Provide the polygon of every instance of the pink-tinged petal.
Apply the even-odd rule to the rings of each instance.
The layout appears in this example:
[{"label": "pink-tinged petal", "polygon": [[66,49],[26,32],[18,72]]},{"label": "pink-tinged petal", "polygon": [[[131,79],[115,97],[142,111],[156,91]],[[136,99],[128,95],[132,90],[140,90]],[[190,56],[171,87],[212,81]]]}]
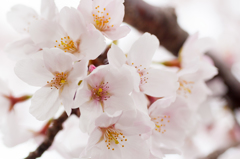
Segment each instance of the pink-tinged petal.
[{"label": "pink-tinged petal", "polygon": [[59,90],[55,88],[51,89],[50,87],[44,87],[35,92],[31,100],[30,112],[33,116],[39,120],[47,120],[53,117],[58,110],[61,104],[59,97]]},{"label": "pink-tinged petal", "polygon": [[98,57],[104,50],[106,47],[105,39],[103,35],[97,30],[93,31],[85,32],[85,33],[81,35],[80,42],[80,51],[81,55],[85,56],[88,59],[94,59]]},{"label": "pink-tinged petal", "polygon": [[12,26],[15,30],[21,33],[28,33],[29,29],[30,24],[31,26],[32,21],[39,17],[38,16],[37,12],[33,9],[29,7],[22,5],[19,4],[12,7],[10,12],[7,13],[7,19],[8,21]]},{"label": "pink-tinged petal", "polygon": [[120,145],[111,145],[114,150],[113,152],[113,150],[109,150],[107,147],[105,142],[103,141],[100,142],[95,146],[91,149],[91,159],[114,159],[112,158],[117,159],[122,159],[122,155],[120,150],[121,150],[122,146],[121,148]]},{"label": "pink-tinged petal", "polygon": [[150,158],[148,159],[163,159],[164,155],[162,153],[160,149],[152,150],[152,146],[150,149]]},{"label": "pink-tinged petal", "polygon": [[43,86],[47,84],[47,81],[51,80],[54,77],[52,73],[46,68],[43,60],[41,59],[27,59],[17,62],[17,63],[14,69],[15,72],[18,77],[25,82],[33,86]]},{"label": "pink-tinged petal", "polygon": [[154,127],[154,123],[150,120],[150,117],[146,114],[139,111],[131,110],[128,111],[124,111],[123,114],[119,120],[115,125],[116,129],[122,130],[123,134],[130,136],[134,135],[143,134],[151,132]]},{"label": "pink-tinged petal", "polygon": [[167,107],[164,105],[158,105],[158,106],[150,115],[155,124],[161,126],[160,129],[156,125],[156,129],[153,130],[153,142],[158,145],[160,146],[159,142],[166,146],[173,147],[171,148],[177,147],[182,145],[186,136],[187,130],[192,126],[192,122],[191,117],[192,119],[192,113],[188,107],[188,105],[185,100],[181,98],[177,98],[176,101],[169,106]]},{"label": "pink-tinged petal", "polygon": [[11,43],[6,46],[4,51],[6,52],[11,59],[16,60],[20,60],[28,57],[28,55],[36,53],[40,50],[40,48],[34,44],[34,42],[30,39],[32,38],[29,37],[25,38],[21,40],[15,41]]},{"label": "pink-tinged petal", "polygon": [[94,3],[90,0],[81,0],[79,5],[77,9],[81,12],[86,21],[91,22],[93,22],[92,9],[92,3]]},{"label": "pink-tinged petal", "polygon": [[113,115],[107,114],[109,113],[104,113],[95,120],[95,124],[97,127],[106,128],[112,125],[117,123],[117,122],[121,116],[122,115],[122,111],[116,111]]},{"label": "pink-tinged petal", "polygon": [[60,12],[59,22],[60,24],[66,32],[71,38],[73,41],[77,41],[82,33],[86,32],[86,25],[84,24],[84,20],[82,16],[79,11],[74,8],[64,7]]},{"label": "pink-tinged petal", "polygon": [[127,36],[127,34],[131,31],[130,27],[129,27],[125,25],[123,26],[121,26],[116,28],[110,29],[112,30],[103,31],[103,34],[108,38],[112,40],[118,40],[126,36]]},{"label": "pink-tinged petal", "polygon": [[92,100],[91,101],[84,103],[80,108],[81,115],[80,118],[80,128],[82,132],[92,132],[95,127],[95,119],[99,117],[103,112],[102,108],[99,102],[96,102]]},{"label": "pink-tinged petal", "polygon": [[79,62],[74,63],[72,71],[69,73],[68,78],[68,79],[72,81],[77,80],[77,85],[79,81],[81,79],[82,79],[87,76],[88,67],[87,69],[88,63],[89,61],[85,59],[83,59]]},{"label": "pink-tinged petal", "polygon": [[147,83],[145,83],[141,85],[140,86],[141,91],[151,96],[155,97],[159,97],[170,96],[174,94],[177,90],[179,86],[177,81],[178,79],[176,74],[172,72],[162,70],[158,69],[147,69],[148,74],[147,75]]},{"label": "pink-tinged petal", "polygon": [[194,86],[191,93],[188,98],[190,99],[187,99],[189,103],[189,105],[192,110],[197,110],[200,104],[202,104],[206,99],[208,95],[211,95],[211,90],[209,89],[204,81],[200,81],[196,83],[194,83]]},{"label": "pink-tinged petal", "polygon": [[74,97],[77,87],[77,83],[76,85],[66,83],[63,88],[62,93],[61,91],[61,96],[60,96],[62,100],[63,105],[67,114],[70,115],[72,107],[73,107]]},{"label": "pink-tinged petal", "polygon": [[139,92],[140,92],[140,87],[139,89],[140,81],[139,74],[134,67],[127,65],[122,65],[131,72],[131,76],[128,76],[129,78],[133,83],[133,85],[134,91]]},{"label": "pink-tinged petal", "polygon": [[208,38],[204,38],[198,39],[198,33],[196,33],[190,36],[189,37],[183,46],[182,50],[180,53],[181,66],[184,68],[187,67],[191,67],[191,65],[196,64],[194,63],[201,59],[199,58],[210,49],[212,48],[214,43],[212,39]]},{"label": "pink-tinged petal", "polygon": [[88,150],[92,148],[94,145],[95,147],[95,143],[96,145],[100,140],[103,134],[101,130],[102,129],[100,129],[96,127],[92,132],[89,137],[87,147],[86,145],[86,150]]},{"label": "pink-tinged petal", "polygon": [[48,70],[53,73],[59,73],[64,72],[62,73],[68,72],[72,69],[72,65],[73,61],[71,57],[63,51],[59,49],[44,49],[43,52],[43,57],[45,65]]},{"label": "pink-tinged petal", "polygon": [[58,15],[58,10],[54,1],[55,0],[41,0],[41,16],[46,20],[55,20],[57,13]]},{"label": "pink-tinged petal", "polygon": [[148,68],[150,65],[152,61],[153,56],[155,52],[159,46],[159,42],[156,36],[154,35],[148,34],[150,33],[145,33],[134,43],[129,52],[128,57],[128,64],[131,65],[132,65],[133,62],[133,65],[138,67],[142,65],[143,68]]},{"label": "pink-tinged petal", "polygon": [[165,108],[169,106],[171,105],[169,104],[172,104],[175,100],[175,96],[167,96],[169,97],[165,97],[158,100],[153,103],[149,108],[149,113],[151,116],[151,113],[158,109],[159,106],[163,107],[161,108]]},{"label": "pink-tinged petal", "polygon": [[103,9],[105,7],[110,3],[113,1],[111,0],[94,0],[92,4],[92,8],[94,9],[94,8],[99,6],[99,8]]},{"label": "pink-tinged petal", "polygon": [[46,20],[39,20],[33,22],[30,27],[29,32],[31,36],[31,37],[35,44],[42,48],[53,48],[59,43],[56,43],[56,40],[60,40],[62,38],[67,36],[67,35],[64,30],[58,23]]},{"label": "pink-tinged petal", "polygon": [[74,108],[82,107],[81,106],[82,104],[88,101],[90,101],[92,94],[91,90],[88,89],[88,84],[85,80],[81,83],[80,87],[81,88],[77,91],[74,103]]},{"label": "pink-tinged petal", "polygon": [[136,108],[141,111],[147,114],[148,114],[148,109],[147,107],[149,103],[149,101],[144,93],[140,92],[133,91],[131,95],[134,101]]},{"label": "pink-tinged petal", "polygon": [[215,76],[216,74],[217,76],[218,71],[216,67],[213,65],[206,61],[201,61],[200,63],[200,67],[198,71],[197,72],[197,73],[201,79],[205,81],[209,80]]},{"label": "pink-tinged petal", "polygon": [[123,21],[124,13],[124,9],[123,0],[114,0],[116,1],[111,1],[106,7],[106,11],[104,12],[109,13],[109,17],[111,17],[110,21],[109,19],[109,24],[110,26],[114,25],[113,28],[116,28],[120,26]]},{"label": "pink-tinged petal", "polygon": [[108,21],[108,23],[104,25],[108,25],[109,27],[110,28],[106,27],[102,30],[110,30],[115,29],[118,27],[119,27],[123,20],[124,14],[124,8],[123,1],[121,0],[113,0],[115,1],[109,0],[103,0],[99,1],[93,1],[93,9],[92,14],[97,15],[100,17],[104,16],[103,21]]},{"label": "pink-tinged petal", "polygon": [[109,51],[108,52],[107,56],[108,58],[109,64],[114,66],[118,68],[122,67],[122,65],[126,63],[127,60],[125,54],[123,52],[117,45],[113,44],[112,45]]},{"label": "pink-tinged petal", "polygon": [[145,159],[149,158],[150,154],[149,153],[149,149],[147,145],[146,141],[142,140],[140,136],[138,135],[134,136],[127,136],[127,142],[124,142],[124,148],[120,148],[121,152],[122,159],[124,158],[125,159]]},{"label": "pink-tinged petal", "polygon": [[119,110],[126,110],[135,109],[135,107],[132,97],[128,95],[124,95],[125,94],[121,95],[113,95],[104,102],[104,110],[109,113],[112,114],[116,111]]},{"label": "pink-tinged petal", "polygon": [[95,70],[93,70],[91,74],[87,76],[88,77],[84,80],[92,87],[98,85],[99,85],[99,83],[103,82],[105,75],[106,77],[108,73],[109,75],[109,68],[111,67],[107,67],[110,65],[100,65],[102,66],[98,66]]},{"label": "pink-tinged petal", "polygon": [[[120,96],[125,95],[129,95],[133,90],[133,84],[131,80],[130,79],[132,78],[131,73],[127,68],[128,67],[123,67],[119,69],[116,68],[111,66],[112,65],[109,65],[105,68],[108,69],[107,75],[104,76],[105,83],[106,82],[108,82],[109,88],[109,93],[113,93],[115,95]],[[100,72],[103,73],[103,70]]]}]

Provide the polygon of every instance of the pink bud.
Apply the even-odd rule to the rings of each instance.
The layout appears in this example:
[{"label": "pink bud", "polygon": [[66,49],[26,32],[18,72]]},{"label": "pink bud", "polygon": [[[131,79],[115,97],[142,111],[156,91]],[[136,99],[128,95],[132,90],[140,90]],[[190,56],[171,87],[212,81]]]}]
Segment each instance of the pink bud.
[{"label": "pink bud", "polygon": [[97,68],[92,64],[89,66],[89,71],[90,73],[95,69]]}]

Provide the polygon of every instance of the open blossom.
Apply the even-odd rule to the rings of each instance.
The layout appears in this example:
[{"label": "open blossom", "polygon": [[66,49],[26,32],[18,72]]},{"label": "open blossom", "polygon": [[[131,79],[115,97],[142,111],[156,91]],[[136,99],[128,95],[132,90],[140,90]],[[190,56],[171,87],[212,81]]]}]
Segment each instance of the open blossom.
[{"label": "open blossom", "polygon": [[13,6],[9,12],[7,14],[7,19],[8,21],[17,32],[22,33],[27,35],[28,36],[20,40],[15,41],[7,45],[5,49],[11,59],[15,59],[16,60],[21,59],[36,53],[41,49],[39,46],[35,45],[29,35],[29,29],[32,23],[37,20],[43,20],[56,21],[56,18],[58,14],[58,10],[54,2],[54,0],[42,0],[41,3],[41,13],[40,15],[33,9],[29,7],[22,5],[17,5]]},{"label": "open blossom", "polygon": [[180,86],[178,90],[178,94],[186,99],[189,103],[189,104],[193,109],[197,109],[197,108],[206,98],[211,92],[210,91],[207,87],[205,83],[205,81],[210,79],[217,74],[217,70],[215,66],[204,56],[204,53],[209,49],[210,49],[212,43],[211,39],[206,38],[198,39],[198,34],[196,33],[188,38],[183,47],[181,52],[180,53],[180,57],[181,68],[178,72],[177,74],[179,77],[179,82]]},{"label": "open blossom", "polygon": [[170,96],[170,95],[174,94],[178,87],[177,78],[175,73],[159,69],[155,69],[150,67],[154,53],[159,46],[159,40],[153,35],[148,34],[150,33],[145,33],[142,37],[134,43],[127,56],[127,59],[126,57],[120,48],[113,44],[108,54],[108,59],[110,64],[118,68],[125,64],[130,65],[133,69],[128,68],[133,71],[132,72],[135,88],[136,91],[140,91],[148,95],[156,97]]},{"label": "open blossom", "polygon": [[130,95],[129,95],[133,89],[132,83],[127,75],[130,72],[124,68],[118,69],[108,65],[106,66],[100,66],[92,71],[90,75],[83,80],[78,91],[76,95],[75,102],[75,107],[80,107],[81,114],[80,119],[80,126],[82,131],[89,132],[95,127],[91,127],[97,117],[104,112],[113,113],[118,110],[125,110],[129,109],[134,108],[134,104],[132,99]]},{"label": "open blossom", "polygon": [[91,157],[91,159],[111,159],[115,158],[124,159],[133,159],[131,158],[145,159],[149,158],[149,150],[146,142],[138,135],[143,133],[147,133],[151,131],[152,127],[150,120],[148,121],[142,119],[146,119],[145,118],[143,114],[134,110],[130,110],[128,111],[119,111],[112,115],[112,116],[106,113],[102,114],[101,116],[97,118],[95,123],[96,127],[90,135],[89,141],[87,146],[85,150],[81,155],[81,157]]},{"label": "open blossom", "polygon": [[175,102],[173,103],[172,104],[172,99],[168,98],[164,98],[158,100],[151,105],[149,109],[149,117],[150,115],[152,121],[155,125],[155,127],[152,132],[152,134],[150,140],[150,149],[152,154],[157,157],[164,156],[165,153],[176,153],[176,149],[178,149],[183,145],[185,137],[186,137],[187,133],[191,127],[192,125],[192,114],[186,102],[181,98],[177,98]]},{"label": "open blossom", "polygon": [[71,55],[76,61],[84,58],[89,59],[94,59],[98,57],[102,52],[105,48],[106,45],[104,37],[98,30],[87,30],[87,29],[84,23],[83,18],[79,11],[73,8],[64,7],[59,14],[59,18],[58,22],[54,22],[48,20],[34,21],[30,28],[30,33],[31,37],[35,44],[41,48],[58,48]]},{"label": "open blossom", "polygon": [[77,87],[78,82],[87,74],[87,61],[83,60],[74,64],[72,58],[59,49],[47,49],[43,51],[43,59],[39,58],[31,59],[26,59],[18,62],[15,68],[15,72],[19,78],[31,85],[36,86],[43,87],[36,92],[35,93],[31,101],[30,113],[34,116],[39,120],[44,120],[53,117],[62,103],[67,113],[70,114],[73,102],[73,98]]},{"label": "open blossom", "polygon": [[78,8],[80,10],[84,17],[87,22],[88,23],[92,24],[108,38],[112,40],[117,40],[121,38],[126,36],[130,31],[130,28],[127,26],[120,26],[123,20],[124,14],[124,0],[81,0],[80,4]]}]

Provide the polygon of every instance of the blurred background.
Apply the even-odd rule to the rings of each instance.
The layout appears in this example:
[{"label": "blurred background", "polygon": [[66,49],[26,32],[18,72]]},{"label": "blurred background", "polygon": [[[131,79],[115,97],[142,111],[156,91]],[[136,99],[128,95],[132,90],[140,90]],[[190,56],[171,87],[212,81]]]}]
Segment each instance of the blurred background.
[{"label": "blurred background", "polygon": [[[149,4],[161,7],[174,7],[178,18],[178,22],[181,27],[191,35],[199,31],[200,37],[212,37],[215,41],[214,50],[232,69],[232,71],[239,80],[240,78],[240,42],[240,1],[238,0],[144,0]],[[232,143],[231,133],[234,133],[234,120],[230,112],[225,109],[225,102],[219,98],[214,98],[203,105],[203,109],[199,110],[204,119],[192,136],[184,147],[191,150],[184,154],[190,158],[194,159],[196,155],[206,155],[217,149],[221,148]],[[32,87],[18,79],[14,73],[14,67],[16,62],[8,58],[8,55],[3,51],[6,44],[23,37],[13,29],[6,19],[6,13],[10,11],[11,7],[17,4],[22,4],[33,8],[40,13],[40,0],[8,0],[2,2],[0,6],[0,78],[6,82],[14,95],[19,96],[27,94],[33,94],[38,88]],[[5,145],[0,139],[0,159],[14,159],[26,157],[28,153],[34,150],[37,146],[36,141],[32,139],[20,145],[10,148]],[[18,118],[22,121],[26,121],[23,126],[35,131],[45,123],[38,121],[28,113],[28,109],[30,101],[16,105],[15,111],[20,114],[24,114],[24,118]],[[119,45],[126,53],[132,44],[142,34],[133,28],[131,32],[127,37],[120,40]],[[163,48],[159,48],[158,53],[154,58],[155,61],[171,60],[174,57]],[[58,6],[59,10],[65,6],[74,7],[78,6],[80,0],[55,0],[56,5]],[[45,159],[54,158],[63,159],[67,157],[58,153],[66,150],[59,149],[58,151],[54,150],[47,151],[42,158]],[[235,159],[231,155],[240,159],[240,151],[231,149],[224,156],[220,156],[219,159]],[[210,86],[216,92],[221,94],[226,91],[224,86],[219,79]],[[82,140],[79,140],[79,146],[84,145],[87,141],[87,134],[81,134]],[[66,146],[72,144],[64,142],[60,132],[57,143],[65,144]],[[184,159],[177,155],[166,156],[166,159]],[[66,127],[71,126],[66,123]],[[16,131],[16,136],[19,134]]]}]

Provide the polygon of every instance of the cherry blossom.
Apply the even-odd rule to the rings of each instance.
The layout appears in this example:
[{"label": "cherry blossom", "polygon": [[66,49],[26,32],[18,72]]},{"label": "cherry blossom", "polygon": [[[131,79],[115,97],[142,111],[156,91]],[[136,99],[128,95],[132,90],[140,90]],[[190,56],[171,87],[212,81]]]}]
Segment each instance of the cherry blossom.
[{"label": "cherry blossom", "polygon": [[22,5],[17,5],[13,6],[9,12],[7,14],[7,19],[8,21],[17,32],[27,35],[23,39],[14,41],[14,42],[8,44],[5,49],[11,59],[17,60],[25,58],[30,55],[37,53],[41,48],[39,46],[35,45],[31,38],[29,36],[29,29],[32,23],[37,20],[43,20],[56,21],[58,13],[58,10],[54,2],[54,0],[42,0],[41,3],[41,13],[40,15],[33,9],[29,7]]},{"label": "cherry blossom", "polygon": [[133,45],[130,50],[126,59],[126,57],[120,48],[113,44],[108,54],[108,59],[110,64],[118,68],[125,64],[126,64],[134,68],[132,72],[133,78],[135,85],[135,91],[140,91],[148,95],[156,97],[170,96],[170,95],[174,94],[178,87],[177,78],[176,74],[172,72],[166,71],[162,69],[155,69],[150,67],[152,58],[156,50],[159,46],[159,41],[155,36],[148,33],[143,34]]},{"label": "cherry blossom", "polygon": [[95,29],[87,30],[84,23],[83,18],[79,11],[73,8],[64,7],[59,14],[59,22],[57,22],[46,20],[42,20],[33,22],[29,30],[31,37],[35,44],[41,48],[58,48],[70,54],[76,61],[83,59],[81,58],[94,59],[96,58],[101,54],[105,48],[106,44],[105,45],[105,40],[103,36],[99,31]]},{"label": "cherry blossom", "polygon": [[149,117],[150,115],[152,121],[155,125],[155,127],[152,132],[152,134],[150,140],[150,149],[153,155],[157,157],[162,156],[163,157],[165,153],[167,153],[171,152],[172,154],[177,153],[179,153],[180,146],[182,146],[185,138],[189,129],[191,128],[193,124],[192,119],[193,118],[192,113],[187,104],[182,98],[177,98],[175,102],[172,103],[172,97],[167,98],[159,99],[150,106],[149,111]]},{"label": "cherry blossom", "polygon": [[67,113],[70,114],[73,102],[73,98],[77,87],[78,82],[86,76],[87,70],[87,62],[84,58],[81,62],[77,62],[73,65],[72,63],[73,61],[71,57],[59,49],[44,49],[43,52],[43,59],[39,58],[22,60],[17,63],[15,68],[15,72],[19,78],[31,85],[36,86],[43,87],[36,92],[35,93],[31,101],[30,113],[34,116],[39,120],[45,120],[53,117],[62,103]]},{"label": "cherry blossom", "polygon": [[132,83],[126,75],[130,73],[129,71],[124,68],[118,69],[109,65],[107,66],[100,66],[91,72],[91,74],[83,80],[78,91],[76,95],[75,103],[75,107],[80,107],[81,114],[80,121],[80,126],[83,132],[87,131],[90,132],[94,127],[91,126],[99,115],[104,112],[113,113],[118,110],[125,110],[134,108],[134,104],[132,99],[130,95],[129,95],[133,89]]},{"label": "cherry blossom", "polygon": [[205,81],[210,79],[217,74],[217,70],[215,66],[207,59],[209,58],[204,57],[204,53],[211,48],[212,44],[212,40],[208,38],[206,38],[198,39],[198,35],[197,33],[189,37],[183,46],[179,59],[181,63],[181,68],[177,74],[179,77],[179,82],[180,86],[178,90],[178,94],[185,98],[189,103],[189,104],[192,108],[196,110],[201,103],[206,99],[207,95],[210,95],[211,93],[207,86],[206,87]]},{"label": "cherry blossom", "polygon": [[100,116],[97,119],[95,123],[96,127],[90,135],[89,141],[87,146],[85,150],[81,155],[81,157],[90,157],[93,159],[113,159],[111,158],[128,159],[135,158],[144,159],[149,158],[149,151],[146,143],[138,134],[146,133],[151,131],[152,127],[150,120],[148,121],[144,120],[145,118],[143,114],[134,110],[129,111],[119,111],[112,115],[105,113]]},{"label": "cherry blossom", "polygon": [[124,0],[92,0],[94,1],[88,0],[81,0],[80,4],[79,5],[78,10],[80,10],[84,17],[87,22],[88,23],[92,24],[108,38],[112,40],[117,40],[125,36],[130,32],[130,28],[127,26],[120,26],[123,20],[124,14]]}]

